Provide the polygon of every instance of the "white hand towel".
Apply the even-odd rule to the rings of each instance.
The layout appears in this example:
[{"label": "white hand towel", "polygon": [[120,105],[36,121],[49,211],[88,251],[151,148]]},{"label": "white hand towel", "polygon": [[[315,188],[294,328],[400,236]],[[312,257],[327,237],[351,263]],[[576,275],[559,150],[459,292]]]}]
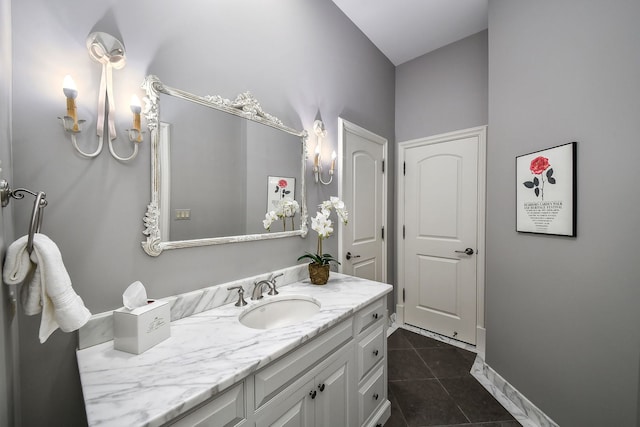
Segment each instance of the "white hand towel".
[{"label": "white hand towel", "polygon": [[92,315],[84,305],[81,298],[73,290],[70,278],[63,262],[61,254],[56,244],[44,234],[35,233],[33,243],[33,251],[30,258],[26,249],[27,243],[27,236],[23,236],[10,245],[7,251],[3,273],[4,280],[8,284],[18,284],[23,282],[31,269],[31,261],[36,264],[36,269],[29,283],[23,283],[22,295],[22,302],[25,314],[30,315],[36,314],[42,311],[42,315],[39,333],[40,342],[44,343],[47,339],[58,327],[65,332],[75,331],[84,325]]}]

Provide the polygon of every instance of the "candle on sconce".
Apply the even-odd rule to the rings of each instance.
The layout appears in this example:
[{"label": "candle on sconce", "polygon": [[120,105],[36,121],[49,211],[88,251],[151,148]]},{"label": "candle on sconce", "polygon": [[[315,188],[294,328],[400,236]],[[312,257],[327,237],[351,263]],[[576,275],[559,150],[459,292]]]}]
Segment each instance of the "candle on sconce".
[{"label": "candle on sconce", "polygon": [[314,167],[317,168],[319,163],[320,151],[320,144],[317,144],[315,149],[314,160]]},{"label": "candle on sconce", "polygon": [[130,102],[130,108],[133,114],[133,129],[137,132],[137,136],[136,141],[139,142],[142,140],[141,127],[141,116],[140,118],[142,108],[141,107],[141,103],[139,98],[135,95],[133,95]]},{"label": "candle on sconce", "polygon": [[330,172],[333,173],[335,166],[337,155],[335,151],[335,149],[332,153],[331,158],[331,165]]},{"label": "candle on sconce", "polygon": [[79,132],[79,129],[77,117],[75,99],[78,94],[77,88],[73,80],[70,75],[65,75],[63,82],[63,92],[67,100],[67,116],[73,119],[73,125],[72,132]]}]

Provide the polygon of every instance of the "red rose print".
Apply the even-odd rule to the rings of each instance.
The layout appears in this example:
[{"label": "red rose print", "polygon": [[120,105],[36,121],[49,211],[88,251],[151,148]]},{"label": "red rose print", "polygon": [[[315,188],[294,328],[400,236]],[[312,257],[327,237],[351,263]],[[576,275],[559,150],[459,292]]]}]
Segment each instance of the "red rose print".
[{"label": "red rose print", "polygon": [[539,156],[532,160],[530,165],[530,169],[533,174],[542,174],[549,166],[549,162],[548,158],[541,156]]},{"label": "red rose print", "polygon": [[278,186],[281,188],[286,188],[288,184],[286,180],[284,179],[280,179],[278,182]]},{"label": "red rose print", "polygon": [[545,182],[552,184],[556,184],[556,179],[553,175],[555,171],[550,166],[549,159],[542,156],[538,156],[530,162],[530,170],[534,175],[531,181],[526,181],[522,184],[527,188],[533,189],[536,197],[541,197],[544,202],[544,190]]}]

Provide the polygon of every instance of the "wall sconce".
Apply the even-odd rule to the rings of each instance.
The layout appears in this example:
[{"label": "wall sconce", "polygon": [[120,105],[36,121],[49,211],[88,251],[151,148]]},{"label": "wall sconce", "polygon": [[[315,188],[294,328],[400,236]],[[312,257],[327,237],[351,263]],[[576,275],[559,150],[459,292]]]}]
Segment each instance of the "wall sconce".
[{"label": "wall sconce", "polygon": [[[138,143],[142,141],[142,134],[144,133],[141,129],[141,115],[142,109],[140,99],[135,95],[133,95],[130,102],[130,108],[133,115],[133,125],[131,129],[127,129],[129,135],[129,139],[131,142]],[[137,152],[138,147],[136,143],[133,150]]]},{"label": "wall sconce", "polygon": [[142,140],[142,133],[140,129],[140,116],[141,108],[138,100],[137,106],[131,106],[134,116],[134,122],[133,129],[128,130],[130,140],[134,146],[133,153],[128,157],[121,157],[115,152],[112,141],[117,137],[115,127],[115,102],[113,92],[112,75],[113,69],[122,69],[126,64],[125,49],[122,42],[109,34],[101,32],[90,33],[86,42],[90,57],[102,65],[102,73],[99,91],[97,126],[98,147],[94,153],[89,154],[82,151],[78,146],[76,140],[76,134],[82,131],[81,125],[85,120],[77,120],[75,100],[77,96],[77,90],[71,78],[65,78],[64,88],[63,90],[67,99],[67,115],[61,119],[65,130],[71,133],[71,138],[74,148],[82,155],[89,158],[96,157],[102,150],[103,144],[105,115],[108,121],[108,141],[110,154],[118,160],[124,162],[134,159],[138,152],[138,145]]},{"label": "wall sconce", "polygon": [[321,149],[322,139],[326,137],[327,131],[325,130],[323,122],[320,120],[315,120],[313,126],[314,132],[317,137],[317,144],[314,153],[314,165],[313,170],[315,181],[316,183],[320,182],[321,184],[328,185],[332,182],[335,166],[336,158],[337,156],[335,150],[332,152],[331,159],[331,166],[329,172],[329,180],[325,182],[322,178],[322,170]]},{"label": "wall sconce", "polygon": [[91,158],[97,156],[102,149],[102,145],[101,140],[98,148],[94,153],[88,154],[82,151],[77,145],[76,134],[82,131],[82,125],[86,120],[78,120],[77,115],[77,110],[75,100],[78,94],[77,88],[73,80],[70,75],[66,75],[63,81],[63,92],[66,98],[67,104],[67,115],[57,118],[60,119],[65,130],[70,133],[72,143],[76,150],[84,156]]}]

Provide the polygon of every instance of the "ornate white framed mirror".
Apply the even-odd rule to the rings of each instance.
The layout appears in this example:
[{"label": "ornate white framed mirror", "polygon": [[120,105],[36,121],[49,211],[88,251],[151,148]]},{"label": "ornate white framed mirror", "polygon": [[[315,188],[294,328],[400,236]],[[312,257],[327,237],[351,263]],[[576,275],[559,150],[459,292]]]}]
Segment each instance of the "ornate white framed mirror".
[{"label": "ornate white framed mirror", "polygon": [[[141,86],[146,92],[145,116],[150,134],[151,150],[151,199],[144,218],[146,241],[142,242],[143,251],[152,256],[158,256],[164,250],[298,236],[304,237],[307,233],[307,214],[305,181],[307,132],[294,129],[283,124],[281,120],[263,111],[258,101],[248,92],[239,95],[233,100],[211,95],[201,96],[167,86],[154,75],[148,75]],[[281,211],[267,231],[264,221],[266,213]],[[291,206],[293,200],[297,209],[282,212],[282,206]]]}]

